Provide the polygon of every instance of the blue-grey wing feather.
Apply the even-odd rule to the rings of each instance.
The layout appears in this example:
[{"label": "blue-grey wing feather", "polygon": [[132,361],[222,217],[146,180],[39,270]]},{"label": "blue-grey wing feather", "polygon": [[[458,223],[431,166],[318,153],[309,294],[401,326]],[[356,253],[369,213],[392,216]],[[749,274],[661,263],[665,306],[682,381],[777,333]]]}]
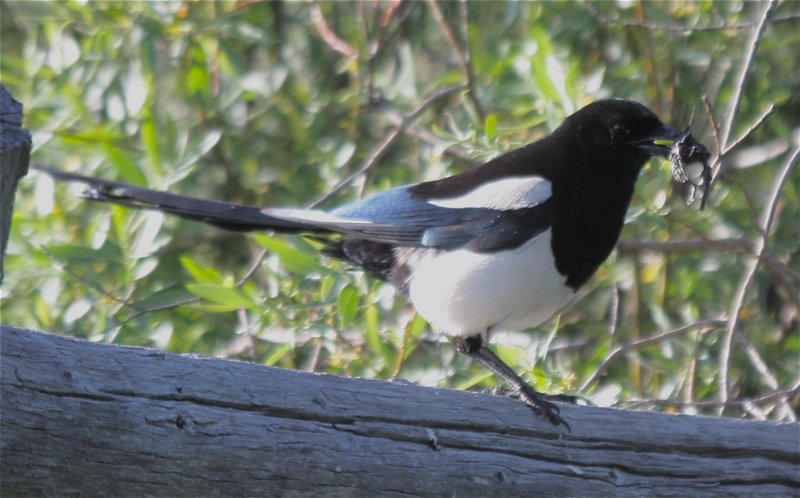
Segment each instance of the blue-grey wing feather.
[{"label": "blue-grey wing feather", "polygon": [[449,208],[412,198],[406,187],[398,187],[341,207],[329,213],[314,211],[271,209],[266,211],[272,216],[294,221],[307,223],[311,226],[377,242],[398,245],[449,249],[466,248],[479,252],[494,251],[518,246],[549,227],[551,223],[549,201],[534,207],[502,211],[497,209],[477,208]]}]

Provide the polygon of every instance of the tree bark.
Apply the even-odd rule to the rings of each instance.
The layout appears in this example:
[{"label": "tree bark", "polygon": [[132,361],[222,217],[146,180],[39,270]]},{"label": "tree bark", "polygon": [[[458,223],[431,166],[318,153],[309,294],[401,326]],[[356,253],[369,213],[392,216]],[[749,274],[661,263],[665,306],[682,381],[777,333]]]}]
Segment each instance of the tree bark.
[{"label": "tree bark", "polygon": [[22,128],[22,105],[14,99],[4,86],[0,84],[0,285],[4,278],[3,262],[10,230],[16,188],[19,180],[27,174],[28,170],[31,147],[31,136],[28,130]]},{"label": "tree bark", "polygon": [[100,344],[2,326],[0,332],[2,407],[0,414],[0,495],[5,496],[33,495],[158,496],[324,495],[329,496],[561,496],[636,495],[641,496],[800,495],[800,424],[751,421],[562,405],[562,413],[573,429],[571,434],[544,421],[516,400],[487,395],[421,387],[403,383],[344,378],[279,369],[243,362],[166,353],[151,349]]}]

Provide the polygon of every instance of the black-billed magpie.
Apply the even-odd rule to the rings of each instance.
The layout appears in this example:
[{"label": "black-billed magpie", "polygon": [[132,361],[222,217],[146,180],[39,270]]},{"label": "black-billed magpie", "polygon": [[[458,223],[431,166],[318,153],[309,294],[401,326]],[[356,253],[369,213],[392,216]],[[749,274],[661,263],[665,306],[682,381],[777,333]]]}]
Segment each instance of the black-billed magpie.
[{"label": "black-billed magpie", "polygon": [[262,230],[314,234],[325,238],[324,253],[356,264],[371,274],[395,285],[434,327],[452,336],[456,349],[480,362],[512,386],[522,400],[553,423],[568,425],[559,414],[559,407],[535,391],[486,346],[494,331],[530,328],[544,322],[564,307],[610,254],[618,239],[640,170],[652,155],[672,158],[673,168],[682,170],[685,162],[701,160],[706,171],[707,150],[687,133],[664,125],[652,111],[635,101],[614,99],[595,101],[568,117],[552,134],[536,142],[507,153],[463,173],[448,178],[393,188],[331,211],[256,207],[192,198],[41,167],[55,178],[88,183],[90,198],[142,208],[151,208],[233,230]]}]

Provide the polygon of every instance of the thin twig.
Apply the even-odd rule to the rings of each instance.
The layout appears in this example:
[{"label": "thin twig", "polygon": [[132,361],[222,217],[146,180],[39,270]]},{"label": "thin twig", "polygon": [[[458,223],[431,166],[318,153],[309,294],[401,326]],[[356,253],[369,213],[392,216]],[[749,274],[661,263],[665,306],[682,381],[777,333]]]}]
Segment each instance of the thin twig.
[{"label": "thin twig", "polygon": [[[740,342],[743,346],[747,357],[753,367],[759,375],[759,378],[766,386],[774,391],[778,389],[780,384],[777,378],[757,350],[747,338],[739,330],[735,335],[736,340]],[[793,421],[796,421],[796,417],[792,408],[784,399],[781,403],[782,412],[779,417],[782,419],[789,418]]]},{"label": "thin twig", "polygon": [[584,392],[601,377],[614,361],[629,351],[640,349],[647,346],[658,343],[673,337],[682,335],[697,329],[704,331],[725,325],[726,321],[721,319],[695,322],[661,334],[620,345],[613,349],[605,358],[595,371],[579,388],[579,392]]},{"label": "thin twig", "polygon": [[[121,326],[130,321],[135,319],[140,316],[154,312],[163,311],[201,302],[203,300],[198,296],[188,298],[165,304],[146,308],[139,308],[132,304],[126,302],[125,304],[136,311],[107,330]],[[267,253],[266,249],[261,248],[258,254],[254,257],[253,261],[244,275],[235,282],[235,287],[239,287],[249,280],[261,266],[261,264]]]},{"label": "thin twig", "polygon": [[[413,124],[408,124],[406,131],[407,134],[424,141],[436,148],[444,148],[445,152],[475,165],[474,156],[469,149],[457,143],[452,142],[439,137],[426,128]],[[388,121],[398,127],[404,121],[405,117],[395,110],[389,110],[384,114]]]},{"label": "thin twig", "polygon": [[383,139],[359,168],[337,184],[332,190],[320,198],[311,203],[309,207],[316,207],[334,197],[340,191],[358,177],[368,172],[376,165],[378,160],[385,154],[393,143],[399,138],[410,123],[429,107],[440,99],[444,98],[464,89],[465,85],[460,85],[442,88],[427,97],[420,105],[404,118],[402,122]]},{"label": "thin twig", "polygon": [[[739,178],[731,172],[726,170],[721,173],[721,177],[729,184],[735,187],[743,196],[747,205],[750,219],[755,220],[758,218],[758,209],[754,200],[750,192]],[[719,163],[720,159],[719,157],[715,164]]]},{"label": "thin twig", "polygon": [[469,16],[467,0],[461,0],[459,3],[459,17],[463,42],[461,54],[463,58],[463,65],[466,73],[467,83],[469,90],[469,96],[482,125],[485,119],[485,113],[482,105],[477,96],[474,71],[472,62],[471,49],[469,41]]},{"label": "thin twig", "polygon": [[618,325],[620,302],[620,296],[619,287],[615,282],[611,289],[611,297],[609,305],[609,315],[607,329],[613,345],[614,340],[615,340],[618,329]]},{"label": "thin twig", "polygon": [[686,380],[682,390],[684,402],[694,402],[695,400],[696,385],[695,381],[697,376],[697,369],[701,359],[702,344],[705,336],[702,334],[698,334],[694,342],[693,349],[691,357],[686,374]]},{"label": "thin twig", "polygon": [[68,264],[61,263],[57,256],[48,249],[44,247],[39,248],[53,261],[56,261],[62,271],[81,284],[95,291],[118,304],[122,306],[130,308],[137,312],[141,309],[128,301],[128,296],[124,297],[119,297],[106,290],[99,284],[86,279],[81,275],[72,270]]},{"label": "thin twig", "polygon": [[[394,38],[401,30],[403,26],[408,19],[418,3],[418,0],[412,0],[409,2],[393,2],[379,23],[379,31],[378,38],[370,43],[367,50],[368,54],[368,61],[371,62],[378,57],[384,47],[388,46]],[[385,29],[397,15],[397,21],[392,31],[386,34]],[[397,14],[399,6],[407,5],[400,15]]]},{"label": "thin twig", "polygon": [[[460,66],[465,75],[466,85],[469,91],[468,97],[472,103],[476,113],[481,123],[485,120],[485,115],[475,92],[474,73],[471,62],[471,53],[469,47],[468,39],[465,38],[463,45],[458,42],[455,35],[445,19],[438,0],[428,0],[427,2],[430,8],[434,18],[440,26],[446,38],[455,51]],[[459,5],[461,21],[466,32],[467,14],[467,9],[466,4],[463,0]]]},{"label": "thin twig", "polygon": [[[724,21],[720,21],[716,23],[702,26],[693,26],[678,24],[659,23],[650,21],[642,21],[623,19],[614,19],[598,11],[592,2],[585,2],[585,6],[590,13],[601,23],[619,25],[636,28],[651,30],[657,30],[677,32],[690,32],[720,30],[727,30],[731,29],[736,30],[753,28],[757,21],[746,21],[734,23],[728,23]],[[800,19],[800,13],[791,13],[777,17],[772,21],[777,22],[795,21]]]},{"label": "thin twig", "polygon": [[314,0],[309,0],[309,8],[311,20],[322,40],[333,50],[341,54],[350,59],[357,59],[359,54],[357,50],[339,37],[330,27],[325,19],[320,6],[318,2]]},{"label": "thin twig", "polygon": [[730,387],[729,378],[730,359],[732,351],[734,334],[738,327],[739,319],[747,293],[751,285],[762,256],[766,253],[768,246],[768,238],[781,192],[787,180],[792,169],[796,165],[800,151],[800,146],[796,146],[794,150],[789,154],[769,192],[768,199],[760,224],[761,235],[754,243],[754,252],[758,257],[747,261],[745,270],[734,295],[731,305],[719,355],[719,400],[724,403],[728,400]]},{"label": "thin twig", "polygon": [[[771,16],[778,4],[780,0],[770,0],[764,9],[753,29],[745,52],[745,56],[741,65],[740,72],[737,78],[734,87],[734,92],[731,102],[731,106],[721,129],[720,141],[723,151],[727,150],[734,124],[738,116],[742,100],[744,93],[744,89],[762,37]],[[721,162],[712,174],[712,184],[722,167]]]},{"label": "thin twig", "polygon": [[720,140],[720,126],[713,111],[712,105],[707,95],[701,95],[701,99],[712,129],[712,135],[715,143],[716,153],[715,151],[716,160],[712,166],[714,168],[722,155],[722,144]]},{"label": "thin twig", "polygon": [[723,402],[717,400],[699,401],[688,402],[664,399],[638,400],[624,400],[619,402],[619,406],[628,406],[635,407],[651,405],[664,406],[672,406],[682,408],[690,407],[699,408],[740,407],[749,404],[756,404],[763,403],[777,399],[785,398],[800,395],[800,380],[796,380],[792,387],[782,390],[775,391],[765,395],[753,398],[745,399],[736,399]]},{"label": "thin twig", "polygon": [[620,253],[635,253],[647,251],[670,253],[681,253],[714,250],[730,253],[739,254],[750,254],[753,246],[747,238],[708,239],[682,240],[657,241],[653,240],[623,240],[618,242],[617,249]]},{"label": "thin twig", "polygon": [[766,111],[762,113],[744,133],[736,139],[727,144],[722,154],[724,156],[745,140],[771,115],[775,108],[774,102],[772,103]]},{"label": "thin twig", "polygon": [[[617,249],[621,254],[634,254],[644,252],[656,252],[673,254],[713,250],[740,256],[746,256],[759,259],[761,263],[785,277],[800,284],[800,272],[766,252],[760,256],[754,253],[752,243],[747,238],[703,239],[664,241],[642,240],[623,240],[618,242]],[[758,227],[759,233],[762,228]]]}]

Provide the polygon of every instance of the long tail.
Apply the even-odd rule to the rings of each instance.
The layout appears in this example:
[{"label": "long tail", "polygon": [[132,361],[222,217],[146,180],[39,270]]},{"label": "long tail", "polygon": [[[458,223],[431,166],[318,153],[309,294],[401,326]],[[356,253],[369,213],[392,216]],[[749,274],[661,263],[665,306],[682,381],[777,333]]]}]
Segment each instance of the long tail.
[{"label": "long tail", "polygon": [[302,223],[278,218],[266,214],[263,208],[218,201],[199,199],[135,186],[127,184],[64,171],[41,165],[31,165],[31,168],[45,173],[59,180],[84,183],[89,187],[85,194],[88,199],[114,203],[137,208],[158,210],[163,212],[177,215],[181,217],[206,223],[225,229],[238,231],[271,230],[288,233],[295,232],[328,232],[328,230]]}]

